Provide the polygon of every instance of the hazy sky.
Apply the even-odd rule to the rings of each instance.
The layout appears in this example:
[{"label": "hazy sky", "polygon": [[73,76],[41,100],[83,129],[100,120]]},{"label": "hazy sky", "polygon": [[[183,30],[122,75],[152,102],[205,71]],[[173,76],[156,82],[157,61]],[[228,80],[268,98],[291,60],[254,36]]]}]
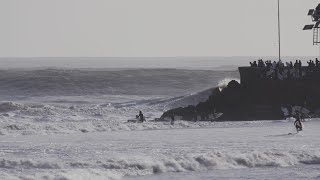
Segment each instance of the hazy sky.
[{"label": "hazy sky", "polygon": [[[166,57],[175,56],[256,56],[277,55],[277,0],[0,0],[0,57],[95,57],[162,56]],[[318,0],[281,0],[282,38],[282,54],[295,56],[314,55],[319,54],[319,48],[312,45],[312,31],[302,31],[303,26],[311,22],[310,17],[306,16],[308,9],[316,7]]]}]

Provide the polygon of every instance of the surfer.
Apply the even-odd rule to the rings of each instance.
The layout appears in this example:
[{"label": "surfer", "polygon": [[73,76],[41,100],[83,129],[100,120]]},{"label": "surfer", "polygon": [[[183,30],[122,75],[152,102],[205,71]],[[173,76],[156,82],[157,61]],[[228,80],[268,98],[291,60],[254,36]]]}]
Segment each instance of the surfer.
[{"label": "surfer", "polygon": [[175,117],[173,113],[171,116],[171,125],[173,126],[174,125]]},{"label": "surfer", "polygon": [[296,117],[296,121],[294,123],[295,128],[296,127],[297,132],[302,131],[302,126],[301,117],[300,113],[296,112],[295,119]]},{"label": "surfer", "polygon": [[139,111],[139,115],[138,115],[140,119],[139,118],[140,122],[144,122],[145,121],[144,116],[142,112],[143,111]]}]

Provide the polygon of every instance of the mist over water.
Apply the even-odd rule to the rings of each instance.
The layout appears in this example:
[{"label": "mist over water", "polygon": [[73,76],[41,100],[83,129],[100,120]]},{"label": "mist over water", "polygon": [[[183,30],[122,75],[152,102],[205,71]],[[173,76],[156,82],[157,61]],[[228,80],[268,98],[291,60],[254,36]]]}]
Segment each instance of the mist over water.
[{"label": "mist over water", "polygon": [[0,58],[0,69],[10,69],[14,68],[23,69],[35,69],[39,68],[41,69],[45,68],[72,69],[78,68],[85,69],[139,69],[156,69],[160,68],[181,69],[206,70],[218,70],[221,66],[225,66],[229,69],[235,70],[237,65],[244,65],[248,63],[248,59],[252,59],[245,57],[240,58],[234,57],[169,57],[167,58],[165,57],[108,57],[104,58],[94,57],[87,58],[83,57],[73,57],[67,58],[60,57],[55,58],[53,57],[51,58]]},{"label": "mist over water", "polygon": [[[53,57],[7,58],[0,58],[0,69],[40,69],[46,68],[69,69],[100,69],[102,68],[106,70],[111,69],[155,69],[162,68],[178,69],[201,70],[236,70],[238,66],[248,66],[250,61],[256,61],[259,59],[277,61],[279,57],[269,56],[260,57],[252,56],[235,56],[233,57]],[[298,59],[302,61],[306,66],[306,61],[312,59],[314,60],[317,57],[303,57],[283,56],[281,61],[294,61]]]}]

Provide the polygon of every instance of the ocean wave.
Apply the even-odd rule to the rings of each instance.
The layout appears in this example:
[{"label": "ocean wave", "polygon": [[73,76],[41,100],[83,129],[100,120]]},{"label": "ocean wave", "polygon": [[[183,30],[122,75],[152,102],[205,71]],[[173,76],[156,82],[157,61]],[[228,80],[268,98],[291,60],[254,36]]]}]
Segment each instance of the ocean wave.
[{"label": "ocean wave", "polygon": [[17,161],[13,160],[9,160],[3,159],[1,160],[0,161],[0,168],[13,169],[17,168],[30,169],[34,168],[35,169],[60,169],[60,167],[59,165],[55,163],[45,162],[36,162],[32,160],[19,160]]},{"label": "ocean wave", "polygon": [[78,171],[85,171],[86,174],[95,173],[92,175],[100,175],[105,178],[110,179],[117,179],[126,176],[139,176],[163,173],[172,172],[183,172],[194,171],[199,172],[218,169],[229,169],[252,168],[277,167],[288,167],[300,164],[320,164],[320,154],[316,152],[301,151],[297,152],[293,151],[282,152],[276,151],[268,151],[260,152],[256,151],[248,152],[223,152],[216,151],[204,154],[191,154],[176,156],[163,156],[157,157],[143,156],[139,156],[104,159],[88,162],[74,161],[61,164],[43,161],[25,160],[8,160],[4,159],[0,160],[0,169],[10,169],[15,170],[36,169],[39,171],[48,169],[53,170],[58,170],[68,169],[69,174],[66,174],[65,171],[59,171],[58,175],[67,179],[75,179],[71,172]]},{"label": "ocean wave", "polygon": [[162,159],[147,158],[145,157],[125,159],[113,159],[102,163],[102,166],[107,169],[127,169],[148,170],[149,172],[154,174],[168,172],[200,171],[208,170],[221,169],[249,168],[260,167],[286,167],[295,165],[300,164],[320,164],[320,154],[316,152],[279,152],[268,151],[264,152],[250,152],[246,153],[234,152],[233,153],[227,152],[214,152],[206,154],[185,155],[183,156],[162,158]]},{"label": "ocean wave", "polygon": [[0,93],[3,97],[4,95],[27,96],[32,96],[79,95],[94,94],[98,95],[103,94],[124,95],[122,94],[137,95],[179,95],[197,91],[201,89],[210,87],[217,84],[219,80],[228,77],[239,77],[238,72],[234,71],[214,71],[192,70],[162,69],[146,69],[124,70],[105,70],[101,69],[93,70],[65,69],[44,69],[40,70],[4,70],[0,71]]},{"label": "ocean wave", "polygon": [[[173,129],[196,128],[212,128],[235,127],[241,126],[242,127],[255,127],[263,125],[269,126],[273,121],[236,122],[208,122],[204,121],[196,122],[191,122],[180,120],[176,120],[173,126],[170,122],[159,122],[152,120],[150,120],[144,123],[138,123],[126,122],[129,118],[128,113],[128,109],[124,113],[122,109],[114,109],[113,111],[114,115],[110,115],[109,110],[97,109],[88,109],[78,108],[74,110],[66,113],[54,114],[51,115],[42,113],[43,110],[34,110],[38,113],[33,113],[33,111],[22,114],[19,114],[15,112],[11,112],[8,116],[0,116],[1,121],[0,124],[0,135],[18,134],[25,135],[31,135],[40,134],[44,135],[51,134],[63,134],[86,133],[100,132],[121,131],[133,131],[150,130]],[[133,114],[137,110],[132,110]],[[283,123],[287,123],[287,121],[283,121]]]},{"label": "ocean wave", "polygon": [[[210,88],[203,91],[187,95],[177,96],[145,96],[127,95],[107,96],[103,97],[99,96],[81,96],[77,97],[63,96],[59,96],[39,98],[34,98],[28,101],[10,101],[0,103],[0,135],[9,134],[21,134],[26,135],[35,134],[80,133],[108,131],[139,130],[164,129],[175,128],[186,128],[211,127],[214,125],[209,122],[201,122],[197,123],[189,122],[177,121],[174,126],[165,122],[157,122],[153,121],[155,118],[160,117],[163,112],[171,108],[182,107],[190,105],[195,105],[206,100],[212,94],[213,88]],[[132,119],[141,109],[149,122],[144,124],[136,123],[127,123],[127,119]]]}]

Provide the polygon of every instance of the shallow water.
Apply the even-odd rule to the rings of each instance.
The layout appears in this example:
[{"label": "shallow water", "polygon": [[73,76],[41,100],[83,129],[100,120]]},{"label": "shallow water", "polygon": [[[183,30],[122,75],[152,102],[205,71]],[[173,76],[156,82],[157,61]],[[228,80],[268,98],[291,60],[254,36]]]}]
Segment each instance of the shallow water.
[{"label": "shallow water", "polygon": [[320,124],[319,120],[305,121],[305,130],[298,134],[287,135],[295,131],[291,121],[238,122],[234,124],[230,122],[213,123],[208,127],[197,128],[167,129],[131,131],[119,131],[95,133],[90,133],[47,135],[40,136],[36,135],[9,135],[1,136],[0,145],[1,150],[0,159],[1,177],[8,179],[23,177],[50,179],[58,178],[77,179],[108,179],[126,178],[141,179],[165,179],[169,177],[176,179],[193,179],[192,177],[199,179],[225,178],[238,179],[255,179],[260,176],[269,179],[276,177],[288,179],[290,172],[296,172],[298,177],[319,178],[320,150],[320,135],[318,131]]}]

